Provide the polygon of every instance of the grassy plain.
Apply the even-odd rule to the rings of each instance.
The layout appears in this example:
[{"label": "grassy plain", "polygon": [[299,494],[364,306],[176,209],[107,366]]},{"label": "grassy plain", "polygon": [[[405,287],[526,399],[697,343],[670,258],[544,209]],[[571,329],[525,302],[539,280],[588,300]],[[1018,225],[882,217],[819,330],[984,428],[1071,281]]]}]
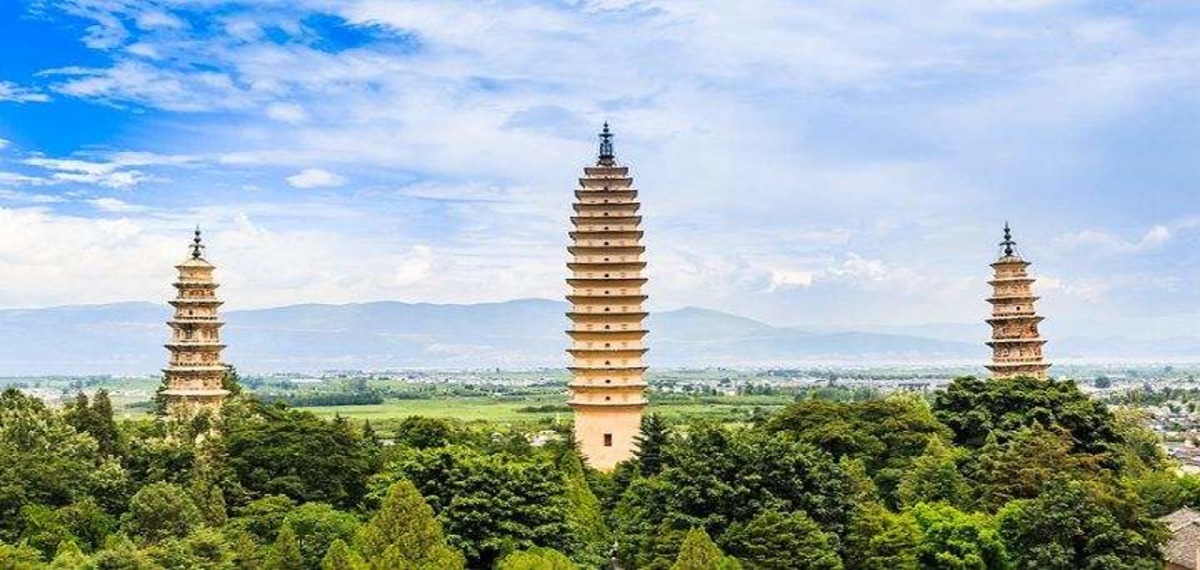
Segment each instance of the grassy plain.
[{"label": "grassy plain", "polygon": [[[566,398],[566,394],[530,396],[518,399],[481,396],[462,396],[417,400],[389,400],[377,405],[308,407],[303,409],[328,417],[340,415],[349,419],[378,421],[400,419],[410,416],[421,416],[452,419],[470,422],[527,423],[565,421],[571,419],[571,413],[564,403]],[[689,418],[706,417],[736,419],[748,418],[756,409],[768,411],[790,403],[792,398],[775,396],[705,396],[701,397],[687,397],[652,398],[651,410],[673,418]]]}]

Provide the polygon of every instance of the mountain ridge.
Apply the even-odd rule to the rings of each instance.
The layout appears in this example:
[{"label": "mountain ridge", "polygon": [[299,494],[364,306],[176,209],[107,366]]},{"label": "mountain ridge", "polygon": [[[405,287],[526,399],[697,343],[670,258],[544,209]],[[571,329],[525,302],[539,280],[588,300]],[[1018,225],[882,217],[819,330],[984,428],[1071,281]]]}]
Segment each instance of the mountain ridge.
[{"label": "mountain ridge", "polygon": [[[566,366],[567,303],[548,299],[531,298],[473,304],[384,301],[345,303],[311,303],[225,312],[225,360],[250,373],[311,372],[339,369],[376,370],[415,368],[525,368]],[[702,307],[686,307],[649,315],[649,365],[658,367],[750,366],[773,367],[827,363],[848,364],[899,363],[920,364],[984,362],[988,352],[981,339],[936,338],[890,331],[820,330],[771,325],[755,319]],[[0,376],[154,373],[165,364],[168,305],[142,301],[0,310]],[[1062,358],[1109,354],[1129,356],[1152,351],[1168,356],[1200,354],[1200,340],[1184,337],[1168,342],[1131,345],[1111,338],[1093,342],[1073,337],[1051,342],[1052,356]],[[961,325],[963,331],[987,330]]]}]

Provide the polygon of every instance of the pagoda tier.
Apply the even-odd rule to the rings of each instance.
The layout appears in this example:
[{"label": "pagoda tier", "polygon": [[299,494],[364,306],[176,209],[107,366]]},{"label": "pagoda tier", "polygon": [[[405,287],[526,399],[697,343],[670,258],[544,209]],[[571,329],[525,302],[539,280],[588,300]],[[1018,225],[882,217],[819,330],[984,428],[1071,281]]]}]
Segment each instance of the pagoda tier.
[{"label": "pagoda tier", "polygon": [[571,328],[566,332],[572,341],[568,352],[571,357],[570,406],[574,409],[576,438],[588,463],[595,468],[607,471],[633,456],[643,408],[647,405],[644,356],[646,352],[644,321],[647,315],[643,305],[647,297],[642,290],[647,281],[642,272],[644,268],[640,207],[628,167],[617,165],[612,152],[612,136],[606,124],[601,135],[601,152],[596,166],[586,167],[575,193],[576,201],[573,208],[569,269],[572,275],[568,278]]},{"label": "pagoda tier", "polygon": [[1035,280],[1027,275],[1027,269],[1030,263],[1022,259],[1015,251],[1010,229],[1006,223],[1002,255],[991,265],[995,277],[989,281],[994,293],[987,300],[992,306],[992,317],[986,320],[992,329],[991,340],[986,343],[993,351],[992,362],[986,366],[994,378],[1007,378],[1023,376],[1045,379],[1050,365],[1044,361],[1043,347],[1046,341],[1040,337],[1038,325],[1044,318],[1037,315],[1035,305],[1038,297],[1033,294],[1032,287]]},{"label": "pagoda tier", "polygon": [[221,359],[221,353],[225,346],[220,339],[220,330],[223,325],[218,310],[222,303],[216,296],[217,285],[213,278],[214,266],[203,258],[200,233],[197,229],[193,243],[191,256],[176,267],[180,275],[174,286],[177,290],[177,297],[169,303],[176,310],[173,318],[167,322],[171,330],[170,340],[165,346],[170,352],[169,364],[164,370],[166,389],[161,393],[167,398],[167,413],[173,420],[188,420],[204,409],[217,413],[229,392],[223,388],[228,369]]}]

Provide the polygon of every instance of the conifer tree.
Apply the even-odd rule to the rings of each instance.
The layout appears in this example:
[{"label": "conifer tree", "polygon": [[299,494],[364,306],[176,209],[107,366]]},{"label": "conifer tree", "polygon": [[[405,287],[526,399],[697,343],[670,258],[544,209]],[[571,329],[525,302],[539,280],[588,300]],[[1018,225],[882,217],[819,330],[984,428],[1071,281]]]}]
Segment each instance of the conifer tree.
[{"label": "conifer tree", "polygon": [[574,549],[574,559],[594,565],[599,565],[604,559],[609,543],[610,532],[605,523],[599,500],[593,492],[586,477],[581,459],[577,451],[567,450],[559,461],[560,467],[564,471],[566,482],[565,488],[568,504],[567,517],[575,536],[583,543],[582,548]]},{"label": "conifer tree", "polygon": [[229,396],[233,397],[241,394],[242,390],[242,387],[239,374],[236,367],[228,364],[226,373],[222,380],[222,388],[229,391]]},{"label": "conifer tree", "polygon": [[85,566],[88,561],[88,557],[82,551],[75,541],[69,540],[64,540],[59,545],[50,567],[52,570],[76,570]]},{"label": "conifer tree", "polygon": [[679,553],[674,564],[671,566],[671,570],[734,570],[741,567],[735,560],[725,556],[719,548],[711,539],[703,527],[695,527],[689,531],[680,547]]},{"label": "conifer tree", "polygon": [[340,539],[336,539],[330,546],[321,564],[321,570],[365,570],[367,567],[360,556],[350,548],[346,542]]},{"label": "conifer tree", "polygon": [[447,545],[441,525],[434,516],[432,508],[427,504],[411,481],[401,480],[391,486],[379,510],[359,532],[356,538],[356,546],[372,569],[396,568],[397,558],[402,563],[418,567],[444,568],[448,570],[464,568],[465,562],[461,554]]},{"label": "conifer tree", "polygon": [[514,552],[501,559],[497,564],[496,570],[579,570],[579,566],[564,554],[552,549],[540,547],[536,547],[526,550]]},{"label": "conifer tree", "polygon": [[89,413],[89,425],[87,430],[96,440],[101,453],[108,456],[116,455],[121,451],[120,440],[120,433],[115,422],[111,400],[108,391],[101,388],[94,396]]},{"label": "conifer tree", "polygon": [[663,452],[671,436],[671,431],[665,419],[659,413],[653,413],[643,417],[640,432],[635,438],[636,451],[634,455],[638,462],[642,474],[646,476],[652,476],[660,472],[663,466]]},{"label": "conifer tree", "polygon": [[289,524],[284,523],[266,561],[265,568],[269,570],[303,570],[303,560],[296,534]]},{"label": "conifer tree", "polygon": [[218,527],[224,524],[227,519],[226,505],[223,490],[215,483],[199,477],[193,484],[192,493],[194,500],[204,522],[210,526]]}]

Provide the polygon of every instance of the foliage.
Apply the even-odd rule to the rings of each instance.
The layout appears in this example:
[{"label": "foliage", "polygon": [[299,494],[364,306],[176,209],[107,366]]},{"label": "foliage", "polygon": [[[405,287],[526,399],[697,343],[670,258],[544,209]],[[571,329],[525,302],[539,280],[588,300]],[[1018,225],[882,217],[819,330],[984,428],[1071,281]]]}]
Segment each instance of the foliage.
[{"label": "foliage", "polygon": [[634,559],[633,548],[647,554],[657,528],[663,523],[678,529],[702,526],[719,538],[731,524],[751,522],[762,510],[774,509],[782,512],[803,511],[835,535],[845,529],[853,509],[848,481],[840,466],[829,455],[806,444],[779,438],[760,430],[701,424],[692,426],[688,436],[672,444],[665,455],[664,470],[658,475],[633,481],[614,514],[626,560]]},{"label": "foliage", "polygon": [[914,460],[910,468],[901,479],[898,489],[898,497],[903,505],[912,505],[922,502],[943,502],[959,507],[966,507],[970,501],[970,491],[966,480],[958,470],[956,461],[958,454],[938,437],[931,437],[924,454]]},{"label": "foliage", "polygon": [[512,552],[499,561],[496,566],[496,570],[578,570],[580,567],[568,557],[560,552],[552,549],[536,547],[530,549]]},{"label": "foliage", "polygon": [[289,524],[285,522],[281,528],[266,560],[265,569],[270,570],[303,570],[304,562],[297,537],[295,532]]},{"label": "foliage", "polygon": [[1120,440],[1113,415],[1104,404],[1091,399],[1079,389],[1073,381],[1043,380],[1025,377],[981,380],[971,377],[957,379],[944,390],[936,394],[933,407],[936,417],[953,431],[955,443],[974,449],[982,447],[989,433],[995,432],[1001,444],[1010,439],[1020,430],[1036,422],[1047,428],[1057,427],[1067,431],[1073,444],[1072,452],[1094,455],[1111,453]]},{"label": "foliage", "polygon": [[1166,538],[1164,529],[1146,514],[1134,498],[1120,495],[1092,484],[1059,478],[1049,484],[1037,498],[1011,502],[998,514],[1000,534],[1008,545],[1013,561],[1020,567],[1054,569],[1128,569],[1161,567],[1161,547]]},{"label": "foliage", "polygon": [[48,408],[38,399],[26,396],[11,387],[0,394],[0,540],[14,538],[18,532],[19,510],[26,505],[62,506],[89,494],[95,481],[93,477],[100,460],[97,445],[92,437],[77,432],[58,414]]},{"label": "foliage", "polygon": [[505,453],[485,454],[465,447],[452,446],[410,451],[400,456],[390,465],[382,482],[403,478],[412,481],[433,508],[446,530],[450,544],[463,551],[471,567],[488,567],[505,554],[514,550],[542,546],[573,552],[583,540],[575,533],[581,529],[571,526],[566,479],[551,458],[533,455],[518,457]]},{"label": "foliage", "polygon": [[662,468],[664,450],[671,437],[671,430],[663,416],[657,413],[653,413],[643,417],[639,433],[635,439],[635,458],[641,473],[646,476],[652,476],[658,474]]},{"label": "foliage", "polygon": [[844,567],[836,549],[837,538],[826,533],[804,512],[798,511],[789,514],[767,509],[747,524],[734,525],[725,535],[723,541],[730,553],[749,569],[776,570],[787,570],[793,568],[804,568],[816,570],[839,570]]},{"label": "foliage", "polygon": [[352,506],[360,501],[366,490],[366,480],[373,468],[373,458],[359,436],[348,424],[324,421],[309,413],[280,407],[251,404],[245,413],[229,413],[225,415],[224,441],[228,456],[228,463],[242,486],[253,496],[260,497],[273,494],[285,495],[297,501],[319,501],[341,506]]},{"label": "foliage", "polygon": [[984,514],[964,513],[949,504],[916,504],[907,514],[919,530],[921,538],[916,551],[919,566],[923,568],[957,568],[977,570],[1001,570],[1009,567],[1005,545],[1001,541],[990,518]]},{"label": "foliage", "polygon": [[159,482],[145,486],[134,495],[130,502],[129,511],[124,518],[124,529],[131,534],[149,542],[155,542],[172,537],[178,538],[185,536],[202,523],[201,514],[188,493],[177,485]]},{"label": "foliage", "polygon": [[455,429],[450,422],[439,419],[416,416],[409,416],[399,425],[396,431],[396,440],[399,444],[418,449],[426,449],[442,447],[455,443],[456,439]]},{"label": "foliage", "polygon": [[319,568],[326,552],[335,541],[349,542],[353,540],[359,525],[358,519],[354,515],[340,511],[325,503],[307,503],[290,511],[284,518],[284,525],[294,530],[302,557],[304,568],[313,569]]},{"label": "foliage", "polygon": [[391,485],[377,513],[359,531],[356,538],[357,549],[372,568],[381,570],[396,567],[401,564],[406,567],[450,569],[466,567],[462,555],[448,546],[440,523],[434,516],[433,511],[412,482],[401,480]]},{"label": "foliage", "polygon": [[919,567],[917,559],[917,547],[923,540],[922,532],[912,517],[894,513],[876,503],[863,503],[850,526],[845,545],[845,562],[848,567],[863,570],[915,570]]},{"label": "foliage", "polygon": [[670,570],[733,570],[741,568],[740,564],[734,559],[725,555],[701,527],[690,529],[679,548],[679,553]]},{"label": "foliage", "polygon": [[341,539],[336,539],[331,544],[321,563],[320,570],[365,570],[368,566],[357,553],[351,549],[345,541]]},{"label": "foliage", "polygon": [[952,435],[934,416],[928,405],[923,400],[894,394],[888,398],[857,403],[845,403],[816,400],[805,400],[789,406],[773,416],[764,425],[768,432],[786,434],[800,441],[812,444],[838,458],[846,457],[862,460],[889,504],[896,504],[895,492],[900,478],[914,459],[923,453],[931,436],[948,438]]}]

